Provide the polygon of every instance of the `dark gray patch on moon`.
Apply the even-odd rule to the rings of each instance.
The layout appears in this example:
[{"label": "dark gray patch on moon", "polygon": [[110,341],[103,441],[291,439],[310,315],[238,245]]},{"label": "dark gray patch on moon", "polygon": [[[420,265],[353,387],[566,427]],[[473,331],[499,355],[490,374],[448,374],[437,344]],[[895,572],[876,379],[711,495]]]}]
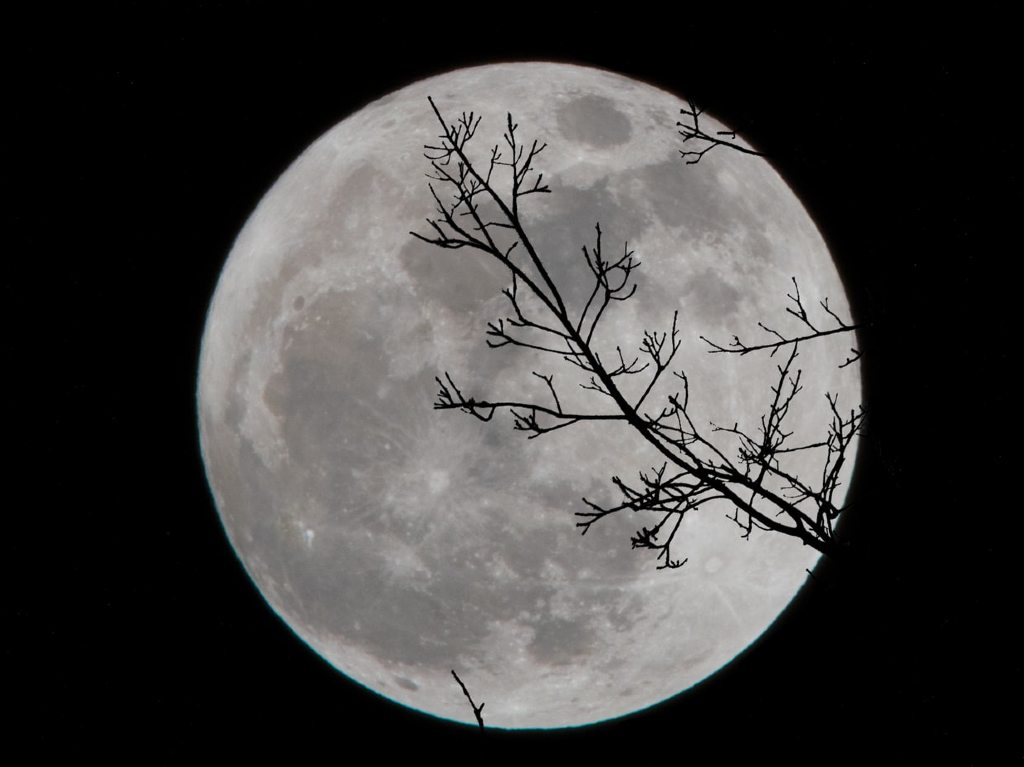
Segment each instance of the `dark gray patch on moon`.
[{"label": "dark gray patch on moon", "polygon": [[710,163],[698,165],[681,172],[680,162],[675,157],[665,162],[648,165],[635,172],[640,186],[645,189],[644,199],[649,202],[657,219],[665,226],[683,226],[695,239],[706,233],[717,234],[734,230],[742,222],[732,201],[726,197],[710,169]]},{"label": "dark gray patch on moon", "polygon": [[736,313],[742,299],[741,292],[724,280],[712,268],[707,268],[694,276],[689,282],[683,297],[684,302],[695,304],[695,313],[708,322],[723,322]]},{"label": "dark gray patch on moon", "polygon": [[[328,210],[335,211],[334,217],[340,220],[345,220],[353,215],[358,207],[363,205],[370,196],[372,186],[379,170],[373,165],[366,161],[354,167],[345,179],[335,187],[331,195]],[[331,216],[325,219],[330,227]],[[333,235],[329,228],[327,234]]]},{"label": "dark gray patch on moon", "polygon": [[748,229],[745,231],[744,246],[744,250],[756,263],[751,265],[751,270],[756,271],[761,267],[764,262],[768,262],[772,260],[774,249],[769,239],[761,229]]},{"label": "dark gray patch on moon", "polygon": [[507,516],[515,516],[531,511],[529,502],[522,502],[523,508],[512,507],[498,510],[496,517],[490,517],[483,523],[489,536],[487,540],[504,542],[487,545],[491,557],[500,556],[512,571],[520,584],[537,579],[545,563],[555,551],[547,530],[521,530],[501,518]]},{"label": "dark gray patch on moon", "polygon": [[234,455],[229,444],[210,452],[210,466],[222,472],[229,468],[231,481],[227,481],[219,488],[224,498],[232,528],[241,539],[257,544],[253,547],[262,553],[263,548],[273,550],[276,533],[272,524],[274,508],[269,493],[272,489],[272,478],[267,476],[262,461],[249,441],[244,439],[239,442]]},{"label": "dark gray patch on moon", "polygon": [[352,396],[351,391],[373,392],[388,375],[389,367],[384,345],[389,322],[388,297],[367,292],[331,292],[318,296],[308,307],[305,321],[286,330],[280,352],[281,369],[269,378],[262,397],[268,408],[278,419],[293,464],[305,466],[321,466],[326,469],[367,466],[378,460],[387,443],[380,440],[353,439],[349,424],[365,421],[367,407],[375,404]]},{"label": "dark gray patch on moon", "polygon": [[[401,211],[404,205],[403,186],[393,183],[388,177],[388,167],[368,161],[363,161],[356,165],[345,178],[330,189],[327,206],[317,199],[309,203],[323,212],[314,225],[306,224],[304,228],[313,236],[313,242],[329,253],[335,253],[334,240],[338,236],[337,223],[342,220],[349,227],[366,229],[381,222],[381,211]],[[358,257],[365,259],[372,257],[371,253],[358,253]]]},{"label": "dark gray patch on moon", "polygon": [[[522,434],[513,430],[511,417],[504,413],[496,414],[490,422],[484,423],[477,421],[471,424],[461,424],[473,438],[473,444],[489,444],[488,450],[480,449],[461,454],[463,462],[459,467],[459,474],[464,477],[471,477],[475,482],[506,490],[509,495],[524,491],[521,485],[531,466],[530,457],[522,448]],[[475,378],[463,391],[468,395],[486,393],[485,385]],[[431,417],[459,418],[463,414],[453,411],[437,414],[430,410]],[[503,367],[486,367],[482,365],[477,369],[496,375],[502,375]],[[517,514],[518,508],[495,508],[496,515]],[[485,347],[480,352],[487,359],[503,356]],[[431,394],[437,390],[437,385],[432,380]],[[437,450],[445,450],[447,445],[438,445]],[[487,432],[494,432],[493,437]]]},{"label": "dark gray patch on moon", "polygon": [[615,630],[621,632],[627,632],[632,629],[636,622],[642,615],[644,611],[643,600],[636,594],[631,594],[625,603],[618,604],[609,610],[608,615],[609,621]]},{"label": "dark gray patch on moon", "polygon": [[717,177],[713,162],[707,160],[698,166],[685,168],[685,173],[680,172],[680,163],[676,158],[666,162],[646,166],[636,174],[637,181],[647,189],[643,198],[649,202],[657,220],[666,226],[683,227],[692,241],[709,238],[713,241],[728,236],[741,239],[743,260],[749,263],[751,269],[759,269],[762,262],[772,260],[773,248],[770,239],[760,225],[778,216],[779,207],[771,208],[771,215],[759,211],[770,206],[763,193],[751,199],[751,195],[730,193]]},{"label": "dark gray patch on moon", "polygon": [[483,634],[464,621],[457,622],[458,632],[448,632],[454,636],[444,636],[445,617],[452,612],[451,606],[436,597],[406,588],[386,586],[383,582],[389,576],[384,572],[376,572],[369,579],[378,583],[366,584],[366,593],[361,595],[355,606],[362,619],[357,626],[353,621],[347,621],[337,627],[341,635],[349,637],[368,651],[394,662],[428,669],[448,662],[452,654],[452,647],[461,642],[480,640]]},{"label": "dark gray patch on moon", "polygon": [[401,687],[407,690],[411,691],[415,691],[419,689],[419,685],[412,681],[404,677],[394,677],[395,682]]},{"label": "dark gray patch on moon", "polygon": [[[246,405],[244,399],[240,396],[236,387],[226,399],[224,418],[225,423],[231,430],[217,435],[221,439],[211,444],[215,445],[223,444],[225,434],[237,433],[245,413]],[[236,383],[249,369],[252,355],[251,350],[246,349],[242,351],[231,367],[230,379]],[[206,427],[210,430],[209,415],[204,412],[203,417],[207,422]]]},{"label": "dark gray patch on moon", "polygon": [[713,645],[706,639],[700,639],[685,643],[679,648],[680,665],[692,668],[702,663],[712,655],[715,649]]},{"label": "dark gray patch on moon", "polygon": [[570,663],[575,658],[590,655],[595,638],[595,631],[586,623],[576,620],[570,620],[546,616],[544,620],[538,622],[534,625],[535,633],[528,646],[529,652],[538,662],[555,666]]},{"label": "dark gray patch on moon", "polygon": [[397,257],[413,282],[413,290],[417,298],[431,300],[454,311],[467,313],[476,311],[485,303],[493,299],[508,282],[507,270],[493,258],[467,248],[459,251],[442,250],[413,238],[402,247]]},{"label": "dark gray patch on moon", "polygon": [[559,129],[566,138],[584,143],[597,148],[606,148],[619,145],[628,141],[632,132],[631,122],[628,117],[617,109],[614,102],[608,98],[592,94],[588,94],[574,99],[558,108],[557,117]]}]

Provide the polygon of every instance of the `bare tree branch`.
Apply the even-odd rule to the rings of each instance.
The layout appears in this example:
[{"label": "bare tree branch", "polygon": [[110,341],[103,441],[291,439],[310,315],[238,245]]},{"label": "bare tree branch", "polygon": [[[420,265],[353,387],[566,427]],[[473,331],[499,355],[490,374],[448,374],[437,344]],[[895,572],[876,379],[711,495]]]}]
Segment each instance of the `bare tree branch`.
[{"label": "bare tree branch", "polygon": [[478,707],[474,702],[467,688],[453,668],[451,673],[460,686],[472,709],[477,722],[481,731],[483,731],[485,726],[482,713],[485,703],[481,703]]},{"label": "bare tree branch", "polygon": [[716,131],[712,133],[706,132],[700,122],[700,118],[704,111],[696,106],[694,102],[690,100],[687,107],[680,110],[683,119],[677,123],[678,133],[682,136],[684,145],[691,141],[696,141],[693,149],[680,150],[681,157],[689,164],[697,164],[709,152],[718,147],[726,147],[739,152],[752,155],[762,156],[764,154],[731,140],[737,136],[734,131]]},{"label": "bare tree branch", "polygon": [[[726,509],[746,538],[756,529],[788,535],[832,557],[842,552],[833,527],[842,510],[832,504],[842,467],[864,421],[860,409],[842,415],[835,397],[828,395],[832,421],[822,439],[794,445],[786,422],[802,389],[801,371],[795,367],[800,342],[858,328],[842,321],[824,300],[820,306],[836,327],[820,328],[805,310],[795,279],[788,312],[810,331],[788,337],[762,324],[772,341],[748,346],[736,338],[728,347],[706,340],[713,353],[789,349],[787,360],[778,366],[767,410],[753,433],[737,423],[701,429],[689,411],[689,380],[681,370],[666,378],[680,347],[677,312],[668,331],[644,331],[634,355],[604,338],[602,321],[612,307],[633,297],[638,289],[632,273],[641,265],[625,243],[620,256],[606,258],[601,225],[596,225],[593,245],[580,248],[593,283],[580,313],[572,314],[521,223],[519,202],[524,196],[550,192],[534,165],[545,144],[519,140],[517,123],[508,114],[503,144],[493,146],[479,171],[467,149],[481,122],[469,112],[450,125],[430,100],[441,131],[437,144],[425,146],[436,214],[427,221],[430,233],[413,235],[442,249],[472,248],[502,264],[510,273],[511,286],[503,291],[511,310],[508,316],[489,323],[486,338],[489,348],[516,346],[561,360],[586,377],[578,386],[596,393],[608,411],[566,412],[551,373],[533,372],[550,394],[551,403],[466,396],[447,372],[436,379],[439,387],[435,409],[462,411],[487,422],[499,411],[509,412],[514,429],[525,432],[530,439],[585,421],[619,421],[659,452],[663,463],[629,483],[615,476],[611,479],[622,500],[604,505],[585,498],[577,523],[583,535],[599,520],[627,510],[650,517],[631,538],[633,548],[655,551],[659,568],[681,568],[688,560],[673,549],[685,516],[707,505]],[[757,154],[716,134],[709,137],[699,125],[700,110],[691,105],[692,126],[684,132],[684,141],[700,138],[711,143],[698,156],[719,145]],[[814,482],[796,476],[787,466],[788,456],[813,453],[820,456],[821,472]],[[657,384],[674,379],[682,386],[652,410],[650,403]],[[639,396],[627,397],[619,387],[622,380],[643,375]],[[597,349],[615,349],[608,363]],[[737,450],[718,443],[724,436]],[[509,192],[498,192],[501,177]]]},{"label": "bare tree branch", "polygon": [[[797,280],[793,277],[794,292],[786,294],[793,306],[786,307],[786,312],[795,317],[811,332],[800,335],[787,336],[761,322],[757,325],[774,340],[761,343],[749,344],[734,335],[728,345],[722,345],[703,336],[699,337],[711,347],[709,354],[726,353],[745,355],[757,351],[768,350],[773,357],[779,349],[788,346],[796,347],[798,343],[841,333],[855,332],[865,326],[845,322],[830,308],[827,298],[819,302],[820,306],[835,323],[834,327],[823,329],[812,323],[802,301]],[[849,357],[837,367],[846,367],[859,359],[861,355],[857,349],[851,348]]]}]

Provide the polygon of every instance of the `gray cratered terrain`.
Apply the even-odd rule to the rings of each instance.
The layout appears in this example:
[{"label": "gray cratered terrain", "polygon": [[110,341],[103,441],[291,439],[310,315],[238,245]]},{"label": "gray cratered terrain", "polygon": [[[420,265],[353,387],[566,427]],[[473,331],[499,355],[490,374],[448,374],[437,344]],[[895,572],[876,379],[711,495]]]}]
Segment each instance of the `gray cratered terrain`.
[{"label": "gray cratered terrain", "polygon": [[[582,537],[574,526],[581,496],[608,503],[618,499],[610,475],[630,476],[661,461],[626,427],[582,424],[527,442],[504,414],[485,424],[458,412],[434,412],[435,376],[448,369],[469,395],[545,397],[531,370],[554,373],[569,401],[591,409],[607,407],[557,359],[484,346],[486,321],[507,315],[507,273],[480,253],[438,250],[409,236],[432,214],[422,151],[439,133],[427,96],[449,117],[472,109],[484,119],[471,147],[482,162],[513,112],[523,139],[538,138],[550,144],[537,162],[553,192],[524,201],[526,227],[571,304],[589,288],[580,253],[600,221],[609,254],[628,242],[641,261],[637,297],[608,311],[604,342],[635,349],[643,329],[666,330],[678,309],[683,343],[676,366],[688,372],[695,420],[758,426],[778,359],[709,354],[699,335],[728,341],[734,331],[756,336],[758,319],[786,326],[785,295],[795,275],[809,306],[826,296],[840,316],[850,317],[843,289],[824,242],[796,197],[763,159],[720,149],[690,167],[679,160],[678,97],[611,73],[555,64],[508,64],[463,70],[413,84],[363,108],[316,141],[277,181],[239,234],[216,289],[203,340],[198,396],[203,454],[218,510],[240,560],[275,611],[334,668],[394,701],[443,717],[473,723],[473,713],[449,672],[455,668],[484,709],[488,726],[550,728],[594,722],[640,710],[686,689],[723,667],[770,626],[801,586],[818,555],[794,539],[760,532],[745,542],[722,506],[689,516],[677,538],[678,555],[690,558],[680,570],[658,571],[650,552],[630,550],[629,535],[652,520],[616,514]],[[806,385],[790,418],[796,437],[822,437],[829,422],[826,390],[848,407],[860,401],[857,372],[836,367],[846,346],[838,339],[800,349]],[[799,471],[820,472],[810,456]]]}]

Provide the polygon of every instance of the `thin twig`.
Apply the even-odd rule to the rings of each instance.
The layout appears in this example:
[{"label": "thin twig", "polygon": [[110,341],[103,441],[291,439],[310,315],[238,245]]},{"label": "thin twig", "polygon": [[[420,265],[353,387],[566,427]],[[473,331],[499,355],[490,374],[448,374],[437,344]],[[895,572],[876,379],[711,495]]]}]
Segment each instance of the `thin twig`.
[{"label": "thin twig", "polygon": [[[831,309],[827,298],[818,303],[835,324],[834,328],[822,329],[812,323],[802,300],[796,278],[792,277],[795,292],[786,294],[793,305],[786,307],[786,312],[797,319],[812,332],[799,335],[787,336],[761,322],[757,323],[760,328],[775,340],[762,343],[748,344],[737,335],[733,335],[727,346],[711,340],[702,335],[700,339],[710,346],[709,354],[727,353],[743,355],[759,351],[769,351],[769,356],[773,356],[781,349],[788,346],[794,347],[803,342],[822,338],[841,333],[850,333],[863,329],[864,325],[845,322]],[[850,355],[837,367],[844,368],[860,359],[861,354],[856,348],[850,348]]]},{"label": "thin twig", "polygon": [[451,673],[460,686],[472,709],[477,722],[481,731],[484,731],[484,721],[482,715],[482,711],[485,705],[483,702],[478,706],[475,704],[467,688],[453,668]]},{"label": "thin twig", "polygon": [[683,138],[684,145],[691,141],[698,141],[696,149],[680,150],[680,154],[687,164],[697,164],[709,152],[718,147],[726,147],[742,153],[759,156],[764,154],[731,140],[737,136],[734,131],[717,131],[710,133],[705,131],[700,122],[700,118],[704,111],[691,100],[688,104],[688,108],[679,109],[684,121],[677,122],[678,132]]}]

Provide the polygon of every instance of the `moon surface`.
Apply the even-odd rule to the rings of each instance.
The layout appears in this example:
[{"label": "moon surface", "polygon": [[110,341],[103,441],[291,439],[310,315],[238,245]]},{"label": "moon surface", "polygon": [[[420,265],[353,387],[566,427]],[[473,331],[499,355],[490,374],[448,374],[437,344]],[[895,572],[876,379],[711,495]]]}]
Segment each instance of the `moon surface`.
[{"label": "moon surface", "polygon": [[[584,537],[575,526],[582,496],[608,504],[619,499],[610,477],[627,479],[662,462],[627,426],[580,424],[527,442],[505,413],[484,424],[458,411],[434,411],[435,377],[448,370],[467,396],[547,398],[533,371],[553,373],[564,404],[607,412],[601,396],[582,389],[571,365],[529,349],[486,348],[486,322],[510,314],[501,290],[511,283],[501,265],[467,249],[445,252],[410,237],[433,212],[422,149],[439,135],[427,96],[451,119],[470,109],[483,118],[469,151],[484,163],[511,110],[522,139],[549,143],[536,164],[553,191],[522,201],[526,229],[570,305],[580,307],[590,287],[580,248],[593,242],[595,223],[601,222],[606,255],[621,251],[625,240],[641,262],[635,298],[609,308],[600,333],[601,349],[638,349],[643,329],[667,330],[677,309],[682,343],[675,367],[688,373],[694,422],[738,423],[753,433],[769,404],[778,358],[710,354],[698,337],[756,339],[759,319],[783,332],[798,330],[784,310],[794,276],[809,308],[826,296],[840,317],[851,317],[843,288],[825,243],[798,199],[765,160],[722,148],[687,166],[679,159],[678,97],[620,75],[576,66],[537,63],[496,65],[456,71],[409,85],[348,117],[310,146],[278,180],[243,227],[221,274],[204,332],[197,394],[202,450],[217,509],[236,553],[268,602],[290,627],[337,670],[396,702],[444,718],[473,724],[473,712],[449,673],[455,669],[484,710],[487,726],[530,729],[575,726],[629,714],[669,698],[715,673],[761,635],[797,593],[819,555],[792,538],[757,531],[745,541],[724,507],[708,506],[686,517],[673,552],[689,561],[679,570],[658,570],[652,551],[630,550],[630,535],[654,520],[626,512],[601,521]],[[795,439],[820,440],[830,421],[825,392],[838,392],[841,408],[858,404],[861,386],[855,366],[839,369],[850,338],[804,344],[798,359],[806,383],[787,420]],[[797,473],[821,474],[821,454],[790,464]],[[661,387],[651,395],[652,409],[674,390]]]}]

